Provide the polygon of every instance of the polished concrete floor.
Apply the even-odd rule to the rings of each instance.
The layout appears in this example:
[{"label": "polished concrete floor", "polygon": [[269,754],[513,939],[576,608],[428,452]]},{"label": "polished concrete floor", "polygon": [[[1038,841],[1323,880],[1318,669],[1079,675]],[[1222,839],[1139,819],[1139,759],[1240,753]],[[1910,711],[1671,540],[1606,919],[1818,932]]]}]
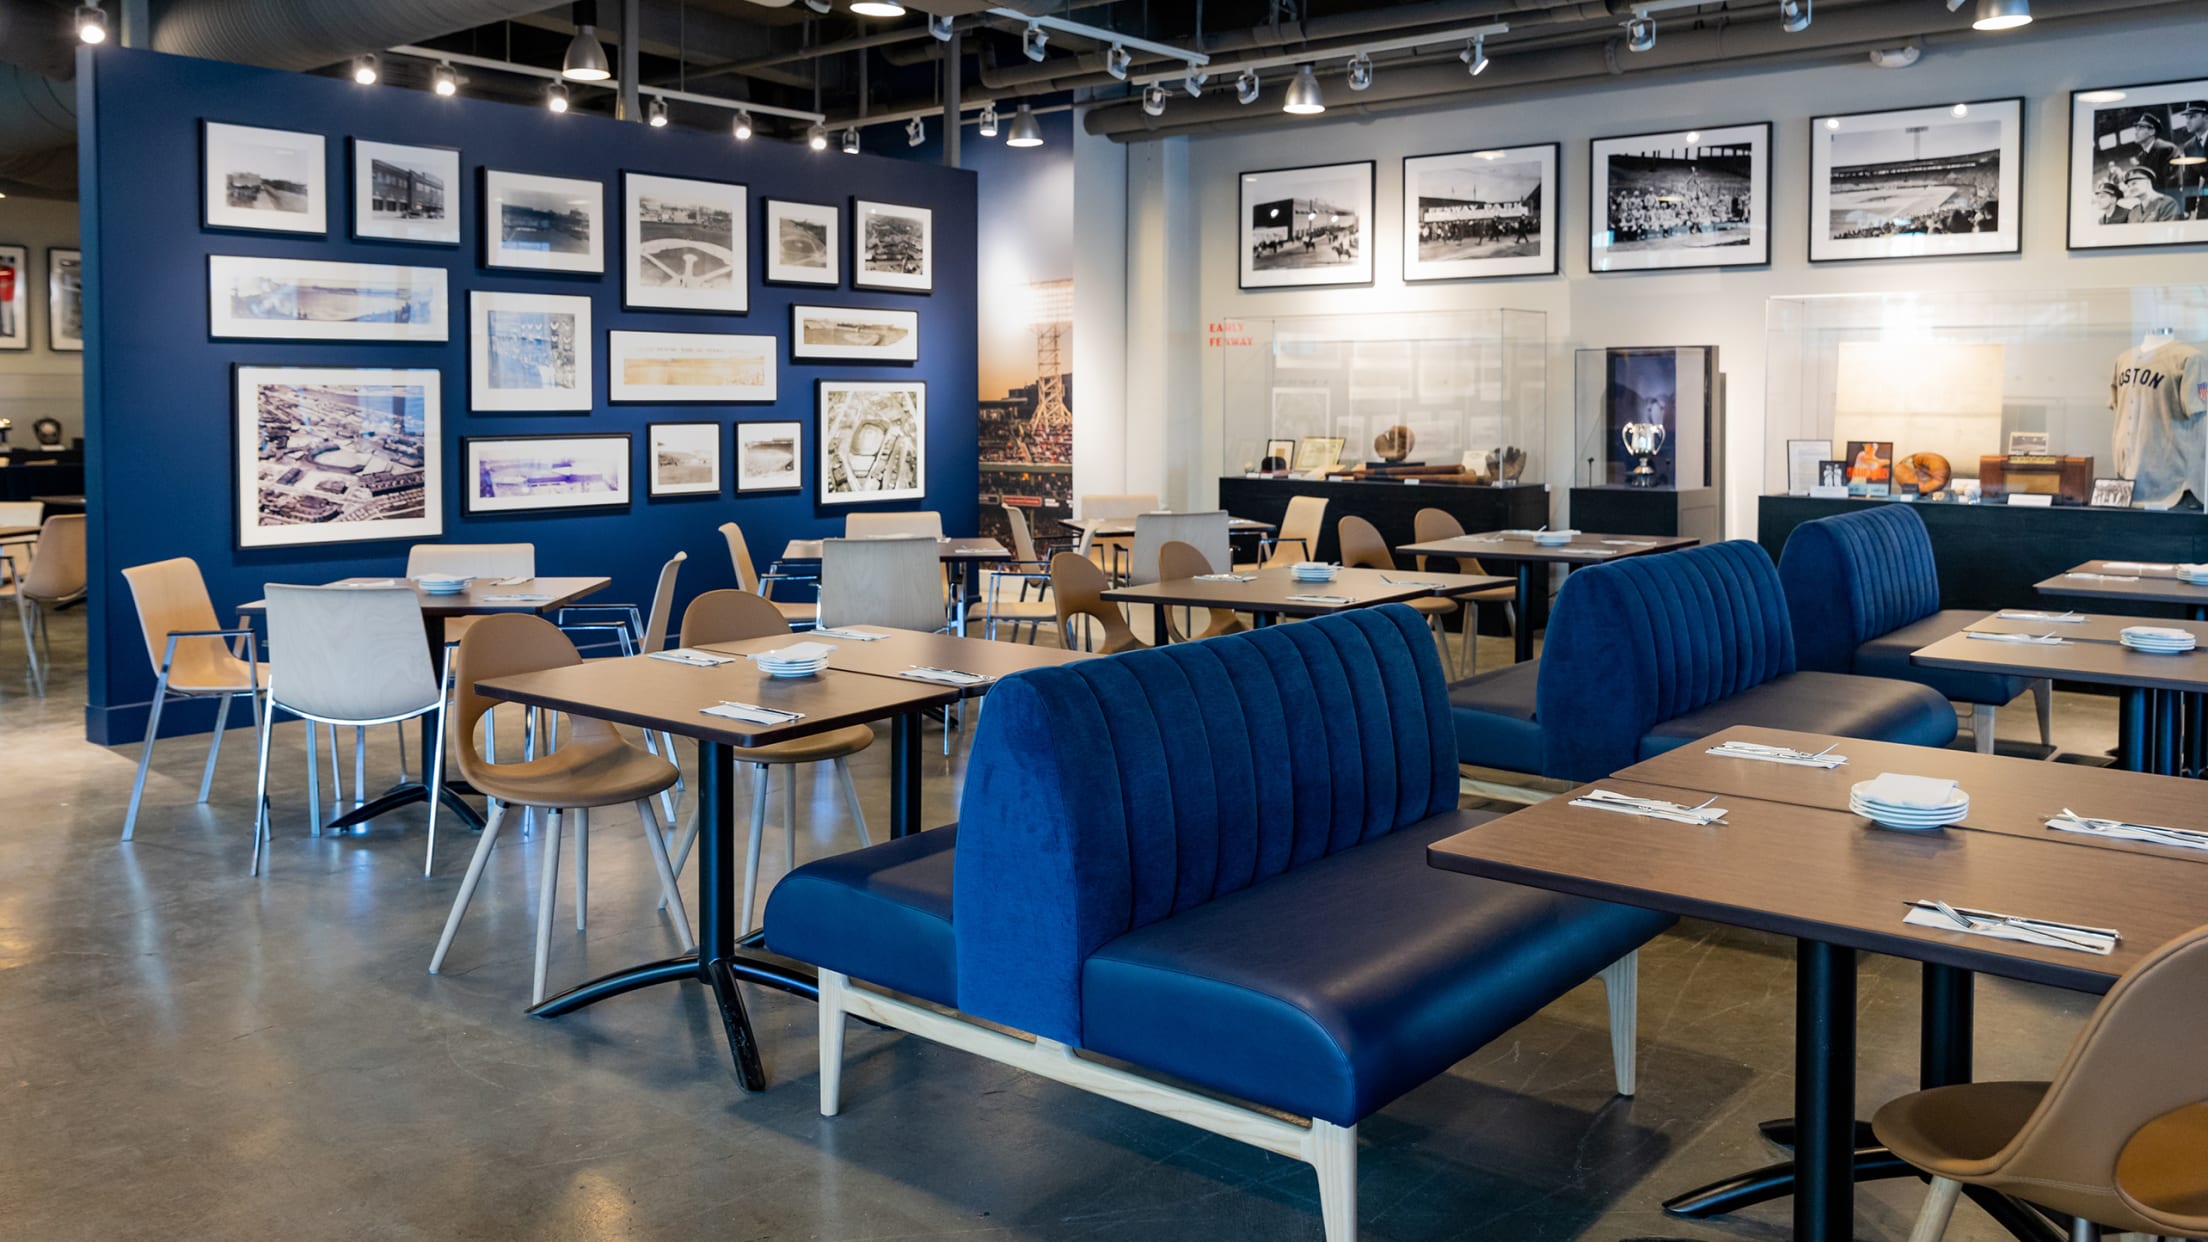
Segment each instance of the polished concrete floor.
[{"label": "polished concrete floor", "polygon": [[[1319,1239],[1314,1181],[1307,1167],[892,1032],[853,1030],[841,1117],[816,1113],[813,1009],[780,993],[747,991],[773,1086],[755,1097],[737,1089],[710,1006],[696,988],[655,988],[554,1023],[526,1019],[539,839],[504,838],[443,975],[424,969],[473,844],[465,830],[441,836],[433,877],[422,879],[423,814],[404,811],[361,836],[308,836],[301,725],[279,726],[273,799],[281,817],[267,874],[248,878],[251,734],[233,731],[210,803],[196,806],[200,739],[160,747],[135,842],[116,843],[138,748],[99,749],[82,741],[84,621],[79,610],[54,618],[56,672],[45,700],[30,696],[12,620],[0,641],[0,1100],[0,1237],[26,1239],[218,1238],[529,1239]],[[1781,1239],[1789,1234],[1784,1202],[1719,1222],[1674,1222],[1658,1210],[1669,1194],[1776,1157],[1752,1123],[1789,1112],[1793,960],[1788,942],[1688,922],[1644,951],[1640,1095],[1613,1096],[1601,988],[1584,988],[1363,1125],[1360,1217],[1366,1239]],[[674,950],[633,815],[605,812],[592,833],[589,931],[574,931],[571,881],[561,881],[552,986]],[[1989,981],[1980,984],[1979,1076],[2046,1076],[2090,1005],[2086,998]],[[1872,958],[1863,966],[1860,1096],[1866,1110],[1915,1084],[1917,973],[1908,963]],[[855,838],[832,785],[806,776],[801,852],[847,848]],[[1893,1181],[1859,1191],[1863,1238],[1904,1238],[1922,1188]],[[2061,696],[2057,741],[2086,752],[2108,746],[2114,718],[2105,701]],[[932,749],[926,788],[931,820],[952,819],[958,768]],[[857,763],[868,816],[887,822],[886,745]],[[397,776],[389,729],[371,739],[372,787]],[[1950,1238],[1983,1242],[2000,1235],[1967,1206]],[[2003,737],[2030,732],[2028,708],[2003,719]],[[768,874],[784,865],[770,820]]]}]

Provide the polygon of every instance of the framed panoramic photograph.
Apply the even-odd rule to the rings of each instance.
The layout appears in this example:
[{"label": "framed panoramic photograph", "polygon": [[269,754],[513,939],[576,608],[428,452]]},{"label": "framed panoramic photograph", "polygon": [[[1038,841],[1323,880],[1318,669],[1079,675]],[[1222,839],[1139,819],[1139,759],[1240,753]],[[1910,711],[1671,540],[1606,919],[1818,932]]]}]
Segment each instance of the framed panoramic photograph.
[{"label": "framed panoramic photograph", "polygon": [[470,364],[471,368],[470,409],[476,411],[588,411],[592,408],[593,378],[591,303],[588,297],[478,291],[471,293]]},{"label": "framed panoramic photograph", "polygon": [[1814,262],[1907,258],[2019,252],[2023,101],[2019,98],[1947,104],[1913,109],[1816,117],[1811,122],[1810,260]]},{"label": "framed panoramic photograph", "polygon": [[326,140],[322,135],[205,121],[202,125],[203,209],[202,222],[205,227],[310,234],[327,233]]},{"label": "framed panoramic photograph", "polygon": [[209,257],[210,335],[219,338],[439,342],[449,340],[447,271],[439,267],[410,267],[325,261],[214,255]]},{"label": "framed panoramic photograph", "polygon": [[604,187],[602,182],[486,169],[482,173],[483,237],[483,267],[592,274],[604,272]]},{"label": "framed panoramic photograph", "polygon": [[932,293],[932,210],[855,198],[852,202],[853,234],[853,288],[925,293]]},{"label": "framed panoramic photograph", "polygon": [[655,497],[721,494],[721,424],[713,422],[650,423],[647,430],[648,496]]},{"label": "framed panoramic photograph", "polygon": [[85,348],[83,257],[80,250],[67,248],[48,248],[47,253],[48,287],[47,321],[49,332],[49,349],[56,352],[82,352]]},{"label": "framed panoramic photograph", "polygon": [[16,245],[0,245],[0,350],[27,350],[30,344],[29,321],[30,293],[30,252],[27,247]]},{"label": "framed panoramic photograph", "polygon": [[247,549],[375,540],[434,539],[442,534],[440,371],[434,369],[324,368],[241,365],[234,367],[238,545]]},{"label": "framed panoramic photograph", "polygon": [[1529,275],[1555,275],[1561,268],[1557,235],[1559,147],[1558,143],[1404,158],[1403,165],[1402,275],[1405,282]]},{"label": "framed panoramic photograph", "polygon": [[1244,173],[1239,180],[1239,288],[1246,289],[1369,284],[1374,280],[1370,230],[1374,187],[1374,162],[1360,162]]},{"label": "framed panoramic photograph", "polygon": [[628,173],[622,174],[625,240],[622,301],[625,307],[737,313],[748,311],[748,189],[739,184]]},{"label": "framed panoramic photograph", "polygon": [[820,503],[847,504],[923,498],[925,485],[926,385],[920,381],[847,381],[817,380],[817,437],[819,444]]},{"label": "framed panoramic photograph", "polygon": [[840,208],[832,205],[769,198],[764,201],[765,282],[770,284],[836,287],[841,283]]},{"label": "framed panoramic photograph", "polygon": [[790,339],[791,357],[797,361],[867,361],[911,363],[917,361],[919,315],[913,310],[823,306],[796,304],[791,307],[792,325]]},{"label": "framed panoramic photograph", "polygon": [[773,336],[718,333],[677,333],[614,330],[608,333],[609,399],[614,402],[772,402],[777,396],[777,342]]},{"label": "framed panoramic photograph", "polygon": [[633,497],[631,436],[625,433],[461,438],[464,462],[463,510],[469,514],[628,507]]},{"label": "framed panoramic photograph", "polygon": [[351,231],[353,238],[454,246],[460,243],[460,151],[452,148],[403,145],[355,138],[350,142],[353,198]]},{"label": "framed panoramic photograph", "polygon": [[801,424],[795,420],[736,423],[734,430],[735,458],[735,491],[739,494],[797,491],[802,489]]},{"label": "framed panoramic photograph", "polygon": [[2068,192],[2068,244],[2071,249],[2181,245],[2208,242],[2208,78],[2072,92]]},{"label": "framed panoramic photograph", "polygon": [[1771,124],[1760,123],[1598,139],[1590,145],[1590,269],[1596,272],[1754,265],[1769,263]]}]

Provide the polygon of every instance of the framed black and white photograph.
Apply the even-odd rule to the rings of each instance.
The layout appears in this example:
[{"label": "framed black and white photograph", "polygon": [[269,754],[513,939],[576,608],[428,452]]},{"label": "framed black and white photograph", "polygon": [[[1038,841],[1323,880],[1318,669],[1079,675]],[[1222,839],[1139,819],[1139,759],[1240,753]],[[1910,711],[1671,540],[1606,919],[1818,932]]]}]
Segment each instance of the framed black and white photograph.
[{"label": "framed black and white photograph", "polygon": [[841,282],[840,208],[832,205],[769,198],[764,203],[764,279],[769,284],[837,287]]},{"label": "framed black and white photograph", "polygon": [[628,507],[633,497],[631,435],[612,434],[463,437],[461,443],[465,472],[462,491],[465,513],[472,514]]},{"label": "framed black and white photograph", "polygon": [[623,173],[625,247],[623,274],[624,307],[736,313],[748,311],[748,189],[739,184],[628,173]]},{"label": "framed black and white photograph", "polygon": [[1786,443],[1787,486],[1789,495],[1807,495],[1811,488],[1819,485],[1822,465],[1828,460],[1832,446],[1829,440],[1788,439]]},{"label": "framed black and white photograph", "polygon": [[911,363],[917,361],[919,315],[911,310],[856,307],[836,307],[796,304],[791,307],[792,324],[790,340],[791,356],[796,361],[859,361]]},{"label": "framed black and white photograph", "polygon": [[1239,179],[1239,288],[1256,289],[1319,285],[1356,285],[1372,283],[1371,220],[1374,186],[1374,162],[1360,162],[1244,173]]},{"label": "framed black and white photograph", "polygon": [[2120,478],[2094,478],[2089,507],[2112,508],[2129,508],[2133,501],[2136,480]]},{"label": "framed black and white photograph", "polygon": [[442,534],[441,377],[438,369],[325,368],[242,365],[234,367],[238,545],[246,549],[377,540],[431,540]]},{"label": "framed black and white photograph", "polygon": [[460,241],[460,152],[453,148],[404,145],[356,138],[351,140],[352,188],[352,237],[360,239],[457,246]]},{"label": "framed black and white photograph", "polygon": [[203,209],[202,222],[205,227],[310,234],[327,233],[327,143],[322,135],[205,121],[202,125]]},{"label": "framed black and white photograph", "polygon": [[609,399],[614,402],[669,403],[692,402],[771,402],[777,398],[777,342],[773,336],[720,333],[677,333],[614,330],[608,335]]},{"label": "framed black and white photograph", "polygon": [[1403,162],[1402,274],[1405,282],[1529,275],[1554,275],[1561,269],[1557,234],[1559,147],[1558,143],[1405,158]]},{"label": "framed black and white photograph", "polygon": [[2182,245],[2208,242],[2208,79],[2076,91],[2071,95],[2068,242],[2071,249]]},{"label": "framed black and white photograph", "polygon": [[475,411],[586,411],[592,408],[593,376],[591,301],[588,297],[478,291],[471,293],[470,357],[471,365],[470,408]]},{"label": "framed black and white photograph", "polygon": [[1767,122],[1597,139],[1590,146],[1590,269],[1596,272],[1760,265],[1770,262],[1770,126]]},{"label": "framed black and white photograph", "polygon": [[48,279],[47,321],[49,350],[57,352],[82,352],[85,348],[85,296],[82,252],[72,248],[50,248],[46,251]]},{"label": "framed black and white photograph", "polygon": [[27,247],[16,245],[0,245],[0,350],[28,350],[30,343],[29,319],[30,295],[30,252]]},{"label": "framed black and white photograph", "polygon": [[793,420],[737,423],[734,428],[735,462],[735,491],[739,494],[798,491],[802,489],[801,423]]},{"label": "framed black and white photograph", "polygon": [[373,341],[443,342],[449,339],[447,273],[443,268],[216,255],[209,257],[210,335],[219,338]]},{"label": "framed black and white photograph", "polygon": [[852,203],[853,237],[853,288],[925,293],[932,292],[932,213],[930,209],[853,198]]},{"label": "framed black and white photograph", "polygon": [[2023,100],[2005,99],[1945,104],[1912,109],[1818,117],[1811,120],[1810,260],[1814,262],[1908,258],[2019,252]]},{"label": "framed black and white photograph", "polygon": [[483,267],[592,274],[604,272],[604,187],[602,182],[484,169],[482,178],[483,234]]},{"label": "framed black and white photograph", "polygon": [[647,429],[648,496],[656,497],[721,494],[722,425],[714,422],[651,423]]},{"label": "framed black and white photograph", "polygon": [[817,380],[817,437],[819,444],[820,504],[847,504],[923,498],[925,484],[926,384],[919,381],[857,381]]}]

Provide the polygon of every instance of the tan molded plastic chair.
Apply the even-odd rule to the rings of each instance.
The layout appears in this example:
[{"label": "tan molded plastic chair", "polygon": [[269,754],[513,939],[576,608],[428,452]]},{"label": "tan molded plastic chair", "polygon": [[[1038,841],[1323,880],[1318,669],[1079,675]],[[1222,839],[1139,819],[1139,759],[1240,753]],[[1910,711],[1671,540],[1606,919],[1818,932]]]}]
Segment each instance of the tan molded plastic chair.
[{"label": "tan molded plastic chair", "polygon": [[[1239,632],[1250,628],[1242,616],[1229,610],[1170,609],[1166,610],[1167,627],[1172,640],[1178,642],[1191,641],[1186,629],[1193,628],[1193,614],[1200,611],[1206,612],[1208,625],[1194,637],[1200,640]],[[1162,580],[1173,580],[1211,574],[1214,570],[1201,551],[1186,542],[1172,541],[1163,545],[1159,554],[1159,575]],[[1185,624],[1174,616],[1177,612],[1189,618]]]},{"label": "tan molded plastic chair", "polygon": [[[423,642],[419,599],[411,587],[363,588],[271,585],[267,587],[267,615],[271,654],[267,711],[284,710],[306,721],[331,727],[333,741],[340,726],[366,727],[420,717],[442,709],[441,687]],[[256,824],[251,874],[259,874],[262,844],[272,831],[266,797],[271,728],[261,730],[257,769]],[[307,756],[309,795],[319,836],[318,758],[310,740]],[[431,797],[425,876],[433,856],[439,798]],[[441,789],[443,756],[433,758],[429,789]]]},{"label": "tan molded plastic chair", "polygon": [[[867,725],[856,725],[785,742],[736,749],[736,760],[753,766],[753,800],[740,926],[751,927],[769,790],[769,769],[785,768],[785,866],[793,869],[797,864],[796,842],[797,798],[796,766],[810,763],[829,762],[838,777],[862,846],[872,842],[847,760],[869,747],[875,736]],[[692,648],[715,643],[729,643],[789,634],[791,628],[769,603],[748,592],[723,590],[700,594],[685,610],[681,630],[684,645]],[[700,829],[694,805],[672,863],[677,874],[683,868]]]},{"label": "tan molded plastic chair", "polygon": [[2127,1183],[2134,1201],[2208,1205],[2208,1126],[2157,1120],[2208,1100],[2208,926],[2163,945],[2123,977],[2101,1002],[2050,1082],[1980,1082],[1930,1089],[1894,1100],[1878,1111],[1872,1123],[1881,1144],[1934,1179],[1911,1242],[1934,1242],[1943,1235],[1964,1184],[2004,1192],[2081,1221],[2074,1237],[2094,1238],[2094,1226],[2148,1234],[2198,1234],[2204,1218],[2196,1214],[2183,1228],[2136,1209],[2117,1188],[2126,1154],[2137,1182]]},{"label": "tan molded plastic chair", "polygon": [[572,715],[566,735],[551,753],[510,764],[484,760],[475,743],[477,728],[494,703],[474,689],[480,681],[577,665],[583,661],[570,640],[543,618],[518,613],[484,616],[461,641],[455,660],[457,719],[442,731],[462,777],[495,802],[430,964],[430,974],[439,973],[501,829],[514,806],[549,811],[542,837],[532,1004],[543,1001],[549,959],[551,926],[557,891],[560,830],[570,811],[576,827],[575,869],[577,930],[586,926],[589,811],[593,808],[629,804],[639,813],[645,843],[683,949],[696,947],[651,799],[674,784],[679,773],[672,763],[624,740],[608,722]]},{"label": "tan molded plastic chair", "polygon": [[846,516],[844,538],[855,539],[922,537],[939,540],[944,536],[940,512],[918,511],[852,513]]},{"label": "tan molded plastic chair", "polygon": [[969,607],[969,616],[975,607],[982,611],[985,637],[995,639],[999,623],[1010,623],[1016,642],[1020,625],[1029,626],[1028,642],[1034,643],[1041,622],[1054,619],[1057,611],[1050,597],[1048,565],[1041,561],[1023,508],[1005,503],[1001,507],[1010,529],[1015,561],[1000,564],[986,573],[982,599]]},{"label": "tan molded plastic chair", "polygon": [[946,621],[942,565],[937,541],[932,535],[859,539],[827,539],[822,547],[821,625],[831,627],[865,624],[927,632],[945,629]]},{"label": "tan molded plastic chair", "polygon": [[[1480,604],[1499,603],[1504,606],[1506,618],[1514,629],[1518,621],[1515,612],[1515,587],[1507,585],[1460,597],[1468,611],[1461,631],[1461,676],[1469,677],[1476,673],[1476,639]],[[1455,516],[1439,508],[1423,508],[1414,516],[1414,542],[1425,543],[1460,537],[1468,533]],[[1486,571],[1476,558],[1417,557],[1416,568],[1425,571],[1431,561],[1434,572],[1452,572],[1470,575],[1485,575]]]},{"label": "tan molded plastic chair", "polygon": [[738,524],[729,521],[718,528],[727,542],[739,588],[768,600],[792,626],[810,628],[818,625],[818,602],[799,602],[774,598],[777,583],[785,581],[812,583],[817,594],[818,578],[807,575],[792,575],[782,572],[779,562],[770,566],[770,571],[763,576],[757,572],[745,538]]},{"label": "tan molded plastic chair", "polygon": [[[1109,578],[1090,559],[1076,552],[1060,552],[1051,559],[1052,592],[1060,645],[1068,650],[1092,650],[1106,655],[1144,647],[1117,605],[1102,598],[1102,592],[1109,587]],[[1087,627],[1077,622],[1092,622],[1098,630],[1096,646],[1085,645],[1082,637]]]},{"label": "tan molded plastic chair", "polygon": [[[121,840],[132,840],[164,704],[173,698],[219,697],[216,720],[197,801],[207,802],[232,700],[246,695],[258,734],[264,727],[260,698],[268,682],[268,667],[257,660],[257,640],[250,626],[221,630],[197,563],[187,558],[175,558],[122,570],[136,607],[149,658],[157,680]],[[224,644],[225,638],[243,643],[243,659]],[[310,736],[309,755],[315,754]]]},{"label": "tan molded plastic chair", "polygon": [[2208,1101],[2184,1107],[2150,1121],[2130,1138],[2117,1161],[2116,1181],[2119,1197],[2129,1210],[2155,1225],[2155,1232],[2168,1237],[2208,1238]]},{"label": "tan molded plastic chair", "polygon": [[1190,544],[1212,566],[1231,564],[1229,515],[1223,510],[1193,513],[1148,513],[1137,515],[1133,549],[1128,575],[1129,585],[1141,585],[1161,581],[1159,554],[1164,545],[1172,541]]},{"label": "tan molded plastic chair", "polygon": [[81,601],[88,592],[85,515],[48,517],[41,527],[38,543],[30,564],[17,583],[16,599],[26,646],[26,655],[37,695],[45,694],[45,667],[52,661],[43,609]]},{"label": "tan molded plastic chair", "polygon": [[[1337,532],[1341,562],[1344,567],[1373,569],[1393,573],[1397,568],[1392,550],[1369,520],[1357,515],[1346,515],[1338,521]],[[1449,646],[1445,621],[1448,616],[1465,611],[1466,606],[1456,599],[1428,596],[1403,601],[1428,620],[1452,681],[1456,680],[1456,659]],[[1471,624],[1471,617],[1466,614],[1466,624]]]},{"label": "tan molded plastic chair", "polygon": [[1289,566],[1301,561],[1316,559],[1328,499],[1322,497],[1295,496],[1290,499],[1276,535],[1261,542],[1263,553],[1262,568],[1277,568]]}]

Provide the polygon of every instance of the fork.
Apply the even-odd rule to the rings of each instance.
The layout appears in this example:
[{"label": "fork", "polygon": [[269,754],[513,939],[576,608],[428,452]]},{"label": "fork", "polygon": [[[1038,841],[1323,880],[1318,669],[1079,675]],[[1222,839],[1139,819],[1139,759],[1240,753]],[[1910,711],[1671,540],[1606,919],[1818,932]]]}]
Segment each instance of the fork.
[{"label": "fork", "polygon": [[2003,915],[1996,919],[1977,919],[1963,914],[1943,901],[1934,898],[1930,903],[1941,915],[1956,923],[1961,929],[1974,931],[1986,926],[2006,927],[2032,935],[2042,936],[2078,948],[2097,951],[2103,946],[2096,940],[2091,941],[2056,930],[2050,925],[2037,921],[2019,919],[2014,916]]},{"label": "fork", "polygon": [[2102,818],[2083,817],[2066,807],[2061,812],[2062,817],[2088,829],[2113,830],[2126,830],[2146,834],[2153,837],[2196,845],[2208,839],[2208,834]]}]

